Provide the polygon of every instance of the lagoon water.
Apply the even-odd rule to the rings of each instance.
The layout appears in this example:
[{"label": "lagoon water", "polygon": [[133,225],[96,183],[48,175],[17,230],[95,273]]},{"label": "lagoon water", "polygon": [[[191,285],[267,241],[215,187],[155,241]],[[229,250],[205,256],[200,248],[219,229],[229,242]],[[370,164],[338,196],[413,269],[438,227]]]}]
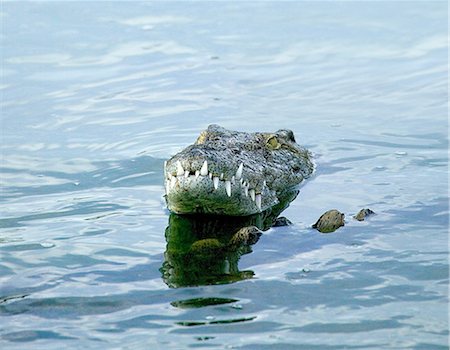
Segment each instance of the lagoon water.
[{"label": "lagoon water", "polygon": [[[302,2],[78,2],[3,2],[1,11],[2,31],[0,298],[0,349],[6,349],[359,349],[448,349],[448,239],[447,2]],[[234,130],[257,131],[293,130],[299,143],[313,151],[317,168],[314,176],[302,185],[300,195],[283,213],[294,225],[268,229],[252,247],[222,261],[195,259],[201,279],[184,269],[185,278],[173,284],[166,277],[175,271],[167,265],[170,227],[177,227],[164,204],[163,161],[195,140],[200,131],[213,122]],[[334,233],[321,235],[310,227],[324,211],[335,208],[346,214],[346,225]],[[367,206],[378,214],[361,223],[352,219],[352,214]],[[176,234],[181,241],[190,233],[179,229]],[[224,274],[215,276],[211,266],[218,265]]]}]

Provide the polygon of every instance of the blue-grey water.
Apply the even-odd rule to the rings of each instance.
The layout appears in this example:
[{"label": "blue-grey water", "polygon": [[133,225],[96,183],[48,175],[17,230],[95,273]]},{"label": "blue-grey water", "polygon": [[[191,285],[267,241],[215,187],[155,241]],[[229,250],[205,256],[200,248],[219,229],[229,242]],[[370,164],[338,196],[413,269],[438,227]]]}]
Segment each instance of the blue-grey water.
[{"label": "blue-grey water", "polygon": [[[78,2],[3,2],[1,9],[1,205],[0,258],[0,349],[8,349],[356,349],[448,349],[448,130],[447,113],[448,53],[447,34],[447,1],[355,2]],[[186,270],[185,279],[171,285],[163,270],[170,251],[166,237],[169,215],[164,203],[163,161],[195,140],[200,131],[212,123],[241,131],[274,131],[285,127],[293,130],[299,143],[313,151],[317,168],[314,176],[302,185],[299,197],[283,213],[294,225],[268,229],[252,247],[234,260],[233,272],[204,283]],[[334,208],[346,213],[346,225],[332,234],[321,234],[310,227],[324,211]],[[367,206],[378,214],[363,222],[352,220],[352,214]],[[207,259],[197,272],[206,276],[211,265],[223,263]]]}]

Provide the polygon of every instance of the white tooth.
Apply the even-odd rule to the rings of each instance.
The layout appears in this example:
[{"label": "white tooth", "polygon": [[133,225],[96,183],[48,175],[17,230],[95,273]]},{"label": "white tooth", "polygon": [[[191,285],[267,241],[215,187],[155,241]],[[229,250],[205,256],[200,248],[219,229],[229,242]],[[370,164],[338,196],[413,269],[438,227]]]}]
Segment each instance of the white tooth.
[{"label": "white tooth", "polygon": [[212,173],[209,173],[209,178],[212,179]]},{"label": "white tooth", "polygon": [[236,183],[235,182],[235,176],[232,176],[231,181],[232,184]]},{"label": "white tooth", "polygon": [[244,186],[244,193],[247,198],[248,196],[248,186]]},{"label": "white tooth", "polygon": [[189,171],[186,170],[184,174],[185,178],[188,178],[189,176]]},{"label": "white tooth", "polygon": [[213,177],[213,184],[215,189],[219,188],[218,187],[219,181],[219,177]]},{"label": "white tooth", "polygon": [[176,184],[177,180],[178,179],[174,176],[173,176],[170,181],[170,189],[174,188]]},{"label": "white tooth", "polygon": [[168,195],[170,191],[170,180],[166,180],[166,187],[165,185],[166,190],[166,194]]},{"label": "white tooth", "polygon": [[259,210],[261,210],[261,194],[256,194],[255,198],[255,202]]},{"label": "white tooth", "polygon": [[229,197],[231,197],[231,182],[228,180],[225,181],[225,186],[226,192]]},{"label": "white tooth", "polygon": [[241,185],[244,185],[244,180],[242,178],[238,181],[240,181]]},{"label": "white tooth", "polygon": [[242,175],[243,167],[243,163],[241,163],[238,168],[236,172],[236,175],[235,176],[237,180],[240,180]]},{"label": "white tooth", "polygon": [[205,176],[209,175],[208,174],[208,169],[207,160],[205,160],[202,166],[200,171],[200,175]]},{"label": "white tooth", "polygon": [[171,173],[168,173],[168,179],[170,180],[173,176]]},{"label": "white tooth", "polygon": [[252,200],[255,201],[255,191],[254,189],[250,189],[249,192],[250,195]]},{"label": "white tooth", "polygon": [[263,183],[263,187],[267,186],[266,185],[266,180],[264,180]]},{"label": "white tooth", "polygon": [[196,170],[195,172],[195,176],[197,179],[200,174],[200,171],[198,170]]},{"label": "white tooth", "polygon": [[175,175],[180,176],[184,175],[184,167],[183,169],[182,165],[180,161],[177,161],[176,166],[177,164],[177,174]]},{"label": "white tooth", "polygon": [[223,180],[224,176],[224,175],[222,172],[220,175],[220,180]]}]

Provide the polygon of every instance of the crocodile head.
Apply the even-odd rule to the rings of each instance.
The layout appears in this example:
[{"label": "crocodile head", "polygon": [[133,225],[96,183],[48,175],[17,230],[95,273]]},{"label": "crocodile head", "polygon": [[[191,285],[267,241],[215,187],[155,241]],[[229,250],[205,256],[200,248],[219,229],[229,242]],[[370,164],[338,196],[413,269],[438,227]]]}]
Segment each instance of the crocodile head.
[{"label": "crocodile head", "polygon": [[265,133],[261,132],[251,133],[231,131],[216,125],[210,125],[198,138],[195,143],[174,156],[165,163],[165,179],[166,199],[169,210],[179,214],[192,214],[196,213],[238,216],[244,216],[262,212],[279,203],[281,198],[312,174],[314,168],[309,151],[296,144],[292,130],[279,130],[273,133]]}]

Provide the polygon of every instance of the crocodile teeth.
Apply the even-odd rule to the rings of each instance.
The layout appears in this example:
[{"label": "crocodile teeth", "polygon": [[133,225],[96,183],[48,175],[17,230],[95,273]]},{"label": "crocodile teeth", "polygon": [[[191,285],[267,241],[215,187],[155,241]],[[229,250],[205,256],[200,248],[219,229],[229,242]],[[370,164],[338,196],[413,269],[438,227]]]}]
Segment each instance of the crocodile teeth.
[{"label": "crocodile teeth", "polygon": [[255,199],[256,206],[257,206],[260,211],[261,209],[261,194],[256,194]]},{"label": "crocodile teeth", "polygon": [[248,190],[248,186],[245,185],[244,188],[244,193],[246,197],[248,197],[248,193],[249,195]]},{"label": "crocodile teeth", "polygon": [[241,163],[238,168],[235,175],[236,180],[240,180],[242,175],[243,167],[243,163]]},{"label": "crocodile teeth", "polygon": [[219,177],[213,177],[213,181],[214,189],[215,189],[217,190],[219,182]]},{"label": "crocodile teeth", "polygon": [[208,174],[208,169],[207,160],[205,160],[202,166],[200,171],[200,175],[205,176],[209,175]]},{"label": "crocodile teeth", "polygon": [[170,190],[170,182],[171,182],[170,180],[166,180],[166,187],[165,185],[166,189],[166,194],[169,194]]},{"label": "crocodile teeth", "polygon": [[197,170],[195,172],[195,177],[198,178],[200,174],[200,172],[201,171]]},{"label": "crocodile teeth", "polygon": [[183,167],[180,161],[177,161],[176,165],[177,167],[177,171],[176,175],[179,176],[180,176],[184,175],[184,171],[185,172]]},{"label": "crocodile teeth", "polygon": [[225,186],[226,192],[229,197],[231,197],[231,182],[228,180],[225,181]]},{"label": "crocodile teeth", "polygon": [[220,175],[220,180],[223,180],[224,176],[224,175],[222,172]]},{"label": "crocodile teeth", "polygon": [[174,176],[173,176],[170,181],[170,189],[174,188],[176,184],[177,180],[178,179]]},{"label": "crocodile teeth", "polygon": [[213,176],[212,173],[209,173],[209,177],[211,180]]},{"label": "crocodile teeth", "polygon": [[185,178],[188,178],[189,176],[189,172],[187,169],[184,174]]},{"label": "crocodile teeth", "polygon": [[254,189],[250,189],[249,192],[250,196],[253,201],[255,201],[255,191]]}]

